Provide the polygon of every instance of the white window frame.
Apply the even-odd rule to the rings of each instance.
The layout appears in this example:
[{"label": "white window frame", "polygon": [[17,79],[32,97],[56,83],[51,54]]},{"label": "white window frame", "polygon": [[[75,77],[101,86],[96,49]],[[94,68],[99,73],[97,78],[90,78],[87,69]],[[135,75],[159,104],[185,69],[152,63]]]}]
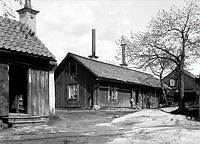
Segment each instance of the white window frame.
[{"label": "white window frame", "polygon": [[169,83],[170,81],[170,86],[174,87],[176,85],[176,81],[174,79],[170,79]]},{"label": "white window frame", "polygon": [[72,85],[67,85],[68,93],[68,99],[71,100],[77,100],[78,102],[79,98],[79,84],[74,84]]},{"label": "white window frame", "polygon": [[116,88],[117,87],[110,87],[108,90],[108,101],[113,101],[111,100],[117,101],[118,99],[118,92]]}]

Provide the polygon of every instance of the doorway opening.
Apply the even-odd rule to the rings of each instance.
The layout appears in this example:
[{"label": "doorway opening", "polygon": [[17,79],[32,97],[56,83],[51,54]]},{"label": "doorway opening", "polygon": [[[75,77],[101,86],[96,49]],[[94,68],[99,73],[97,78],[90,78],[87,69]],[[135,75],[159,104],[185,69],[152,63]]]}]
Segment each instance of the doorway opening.
[{"label": "doorway opening", "polygon": [[23,67],[18,66],[10,65],[9,70],[9,112],[12,113],[26,113],[27,111],[27,77],[27,73],[28,69]]}]

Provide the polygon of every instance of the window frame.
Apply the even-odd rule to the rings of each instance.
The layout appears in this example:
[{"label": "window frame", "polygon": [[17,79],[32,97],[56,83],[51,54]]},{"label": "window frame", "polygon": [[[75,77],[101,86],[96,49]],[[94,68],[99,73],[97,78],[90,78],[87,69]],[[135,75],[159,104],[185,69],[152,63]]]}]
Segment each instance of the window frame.
[{"label": "window frame", "polygon": [[[67,87],[67,95],[66,95],[68,100],[79,101],[80,97],[79,93],[80,87],[80,85],[78,84],[68,84]],[[74,92],[71,92],[72,91]]]},{"label": "window frame", "polygon": [[116,87],[109,87],[108,92],[108,101],[118,101],[118,91]]},{"label": "window frame", "polygon": [[172,78],[170,78],[169,83],[170,86],[172,87],[176,86],[176,80]]}]

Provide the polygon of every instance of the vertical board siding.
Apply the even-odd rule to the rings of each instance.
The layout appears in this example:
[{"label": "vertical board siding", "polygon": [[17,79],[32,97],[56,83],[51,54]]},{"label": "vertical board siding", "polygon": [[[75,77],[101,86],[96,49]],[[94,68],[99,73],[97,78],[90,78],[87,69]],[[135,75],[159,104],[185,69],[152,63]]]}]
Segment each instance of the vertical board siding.
[{"label": "vertical board siding", "polygon": [[118,96],[117,100],[108,100],[108,96],[109,88],[99,88],[98,97],[97,96],[98,100],[98,105],[102,106],[103,107],[131,107],[130,103],[131,93],[131,92],[120,90],[118,90]]},{"label": "vertical board siding", "polygon": [[28,114],[35,115],[49,115],[49,81],[49,76],[48,72],[44,71],[29,69],[28,75],[29,80],[28,87]]},{"label": "vertical board siding", "polygon": [[31,114],[33,115],[37,115],[36,110],[36,81],[35,76],[36,78],[35,73],[35,71],[33,70],[31,70],[31,97],[32,101]]},{"label": "vertical board siding", "polygon": [[[90,73],[81,65],[74,60],[70,58],[63,67],[61,71],[57,77],[55,77],[56,93],[56,108],[74,108],[72,107],[81,108],[90,107],[91,99],[93,99],[92,96],[96,95],[96,92],[94,92],[94,76]],[[68,95],[66,87],[68,85],[72,85],[74,84],[79,84],[79,101],[75,101],[71,100],[68,99]],[[74,76],[70,76],[69,73],[69,63],[77,65],[77,74]],[[94,101],[94,105],[96,102],[97,101]]]},{"label": "vertical board siding", "polygon": [[40,87],[40,71],[35,71],[36,79],[36,86],[35,84],[36,92],[36,103],[37,107],[36,105],[36,111],[37,115],[40,115],[40,102],[41,96],[40,91],[42,91],[42,89],[40,89],[39,85]]},{"label": "vertical board siding", "polygon": [[131,93],[130,92],[120,91],[118,93],[118,107],[131,107],[130,103]]},{"label": "vertical board siding", "polygon": [[28,96],[27,101],[28,101],[27,104],[27,114],[30,114],[31,116],[32,112],[32,86],[31,88],[32,83],[31,85],[32,78],[31,74],[32,76],[32,72],[29,68],[28,73],[28,88],[27,93],[28,91],[28,95],[27,98]]},{"label": "vertical board siding", "polygon": [[44,114],[45,116],[49,115],[49,73],[48,72],[44,72]]},{"label": "vertical board siding", "polygon": [[9,77],[8,73],[9,69],[9,66],[5,64],[0,64],[0,116],[8,115],[9,111]]},{"label": "vertical board siding", "polygon": [[[40,103],[39,106],[40,104],[39,108],[40,107],[39,111],[39,115],[45,115],[45,110],[44,112],[45,108],[44,109],[45,105],[45,94],[44,90],[42,90],[41,93]],[[46,88],[44,87],[45,85],[44,81],[45,83],[44,76],[44,71],[41,71],[40,74],[40,78],[41,78],[39,86],[40,89],[42,89]]]}]

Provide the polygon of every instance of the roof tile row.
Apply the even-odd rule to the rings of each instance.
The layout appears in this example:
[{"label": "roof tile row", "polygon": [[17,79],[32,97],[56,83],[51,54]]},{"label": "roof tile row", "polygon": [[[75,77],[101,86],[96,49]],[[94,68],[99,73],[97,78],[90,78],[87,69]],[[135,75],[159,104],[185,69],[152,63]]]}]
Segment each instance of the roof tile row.
[{"label": "roof tile row", "polygon": [[0,49],[5,49],[7,50],[20,52],[29,54],[30,55],[37,55],[42,57],[46,57],[55,60],[55,56],[51,53],[39,39],[35,34],[35,33],[30,30],[25,24],[23,24],[20,22],[6,18],[0,17]]}]

